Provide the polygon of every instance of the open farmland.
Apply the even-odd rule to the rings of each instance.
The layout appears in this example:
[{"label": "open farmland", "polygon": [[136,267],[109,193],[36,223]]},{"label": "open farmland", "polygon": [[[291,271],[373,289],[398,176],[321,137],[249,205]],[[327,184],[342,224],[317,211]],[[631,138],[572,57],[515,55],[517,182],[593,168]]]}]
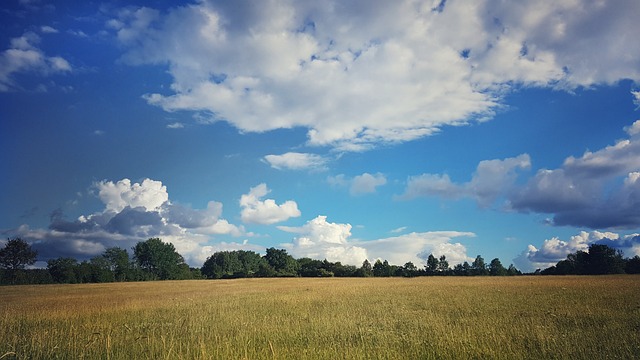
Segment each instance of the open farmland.
[{"label": "open farmland", "polygon": [[0,357],[4,359],[134,359],[374,359],[457,359],[461,358],[532,359],[640,358],[640,275],[588,277],[449,277],[340,279],[336,278],[310,279],[306,278],[179,281],[69,285],[0,287]]}]

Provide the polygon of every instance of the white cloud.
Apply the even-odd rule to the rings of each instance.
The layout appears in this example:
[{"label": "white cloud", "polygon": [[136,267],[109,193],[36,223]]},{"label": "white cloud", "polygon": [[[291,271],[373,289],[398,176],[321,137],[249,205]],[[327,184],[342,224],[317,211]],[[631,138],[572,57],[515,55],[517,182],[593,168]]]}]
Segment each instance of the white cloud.
[{"label": "white cloud", "polygon": [[431,252],[438,256],[445,255],[449,261],[451,265],[470,260],[466,253],[466,248],[461,243],[450,243],[454,237],[474,237],[474,233],[454,232],[434,232],[414,233],[393,237],[374,240],[350,240],[352,226],[348,224],[332,223],[327,221],[325,216],[319,216],[300,227],[291,227],[279,226],[278,228],[287,232],[298,234],[291,243],[281,245],[296,257],[309,257],[317,259],[325,259],[360,266],[364,260],[387,259],[391,264],[402,265],[411,260],[416,265],[424,263]]},{"label": "white cloud", "polygon": [[354,2],[328,1],[315,3],[274,1],[244,6],[236,1],[231,4],[205,1],[171,9],[166,14],[147,8],[122,10],[108,25],[127,50],[121,60],[129,64],[167,64],[173,79],[172,94],[146,94],[147,101],[168,111],[189,110],[214,114],[211,121],[227,121],[243,131],[260,132],[283,128],[308,127],[308,144],[327,145],[343,151],[362,151],[381,143],[403,142],[430,135],[447,125],[459,125],[491,117],[505,91],[520,85],[569,89],[603,83],[609,84],[624,79],[640,80],[640,44],[635,40],[640,28],[635,15],[640,9],[637,2],[560,1],[544,3],[483,1],[446,3],[440,11],[433,11],[432,2],[397,2]]},{"label": "white cloud", "polygon": [[280,170],[288,169],[289,170],[326,170],[327,159],[320,155],[307,153],[289,152],[281,155],[267,155],[263,158],[271,167]]},{"label": "white cloud", "polygon": [[333,186],[344,187],[349,187],[349,191],[351,195],[361,195],[371,193],[375,193],[377,188],[378,187],[386,184],[387,180],[384,174],[378,173],[374,174],[365,173],[351,178],[346,177],[343,173],[335,176],[329,176],[327,179],[328,183]]},{"label": "white cloud", "polygon": [[242,207],[241,214],[242,221],[246,223],[267,224],[272,224],[287,220],[292,217],[298,217],[302,214],[298,209],[296,202],[291,200],[285,202],[279,205],[272,199],[260,200],[270,192],[265,183],[263,183],[250,189],[249,193],[241,196],[240,205]]},{"label": "white cloud", "polygon": [[498,198],[507,194],[513,186],[517,177],[517,170],[530,168],[530,159],[528,154],[522,154],[517,157],[511,158],[480,161],[470,181],[462,184],[454,184],[447,174],[425,174],[409,178],[405,192],[400,198],[405,199],[410,199],[421,196],[438,196],[450,199],[457,199],[463,197],[471,197],[475,199],[479,206],[487,207],[494,203]]},{"label": "white cloud", "polygon": [[61,211],[54,212],[48,229],[30,229],[26,224],[13,231],[15,235],[31,243],[39,253],[39,258],[44,260],[64,256],[85,259],[101,254],[106,248],[117,246],[128,250],[138,242],[153,237],[160,237],[164,241],[172,243],[190,265],[199,267],[209,254],[206,249],[233,247],[248,249],[259,249],[257,245],[250,244],[246,241],[242,244],[230,243],[210,244],[212,235],[248,236],[243,227],[238,227],[221,218],[222,212],[222,204],[211,200],[205,209],[194,209],[188,206],[170,203],[165,186],[159,181],[146,179],[140,183],[131,184],[130,180],[123,179],[117,182],[103,181],[93,185],[98,191],[97,195],[102,201],[105,207],[102,211],[87,215],[82,215],[71,221],[65,219]]},{"label": "white cloud", "polygon": [[134,183],[132,184],[130,180],[125,178],[117,182],[107,181],[103,181],[93,184],[98,191],[98,195],[106,206],[106,210],[118,212],[122,210],[126,207],[131,207],[133,208],[141,206],[150,211],[159,209],[161,205],[168,201],[168,194],[166,190],[166,186],[162,185],[162,182],[149,179],[145,179],[140,183]]},{"label": "white cloud", "polygon": [[35,46],[41,41],[39,36],[32,32],[27,32],[20,37],[11,39],[11,43],[10,48],[0,53],[0,91],[10,91],[20,89],[20,85],[15,82],[13,78],[15,74],[28,73],[34,73],[42,76],[46,76],[57,73],[71,72],[72,68],[68,61],[61,57],[57,56],[47,56],[41,49]]},{"label": "white cloud", "polygon": [[326,216],[319,216],[309,221],[303,227],[292,227],[278,226],[279,229],[287,232],[299,234],[291,243],[282,245],[295,257],[308,257],[322,260],[326,259],[333,262],[339,261],[346,264],[361,264],[367,257],[367,253],[364,248],[348,244],[348,239],[351,235],[351,225],[347,224],[331,223],[326,221]]},{"label": "white cloud", "polygon": [[[625,128],[625,130],[630,136],[634,136],[640,134],[640,120],[636,120],[632,125]],[[638,96],[640,97],[640,92],[638,92]],[[640,100],[636,100],[636,102],[640,101]]]}]

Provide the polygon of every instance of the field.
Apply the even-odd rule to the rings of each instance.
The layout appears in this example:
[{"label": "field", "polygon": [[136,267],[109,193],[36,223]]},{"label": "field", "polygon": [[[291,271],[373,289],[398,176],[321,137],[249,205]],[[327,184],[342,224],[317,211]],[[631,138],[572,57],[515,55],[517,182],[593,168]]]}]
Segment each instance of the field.
[{"label": "field", "polygon": [[640,275],[588,277],[486,277],[464,278],[445,277],[411,278],[310,279],[306,278],[179,281],[74,285],[52,285],[0,287],[0,359],[373,359],[640,359]]}]

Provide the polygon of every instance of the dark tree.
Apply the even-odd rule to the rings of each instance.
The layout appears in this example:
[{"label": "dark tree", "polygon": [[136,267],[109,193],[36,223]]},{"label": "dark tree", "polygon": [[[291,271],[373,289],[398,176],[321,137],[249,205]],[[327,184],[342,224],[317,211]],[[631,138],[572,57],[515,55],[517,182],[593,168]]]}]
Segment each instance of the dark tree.
[{"label": "dark tree", "polygon": [[471,271],[473,275],[488,275],[488,270],[485,263],[484,259],[479,255],[478,255],[471,265]]},{"label": "dark tree", "polygon": [[629,274],[640,274],[640,256],[637,255],[632,258],[626,260],[625,268],[625,272]]},{"label": "dark tree", "polygon": [[31,246],[26,242],[18,237],[13,239],[9,239],[4,248],[0,250],[0,268],[12,271],[24,269],[26,265],[32,265],[35,263],[37,255],[37,251],[32,250]]},{"label": "dark tree", "polygon": [[180,279],[189,278],[190,274],[189,267],[185,264],[184,259],[180,254],[176,252],[175,247],[170,243],[164,243],[160,238],[151,238],[146,241],[137,243],[133,249],[135,260],[142,269],[149,274],[152,280]]},{"label": "dark tree", "polygon": [[417,275],[418,273],[418,269],[416,265],[412,262],[408,262],[404,264],[405,265],[401,268],[401,276],[408,277],[413,277]]},{"label": "dark tree", "polygon": [[513,264],[510,264],[507,270],[507,275],[509,276],[522,275],[521,271],[516,268]]},{"label": "dark tree", "polygon": [[437,258],[432,254],[429,254],[425,268],[426,269],[428,273],[432,273],[436,271],[438,268],[439,262]]},{"label": "dark tree", "polygon": [[439,259],[438,261],[437,270],[442,273],[447,272],[449,269],[449,264],[447,260],[445,255],[442,255]]},{"label": "dark tree", "polygon": [[507,269],[505,269],[498,258],[494,258],[490,263],[489,268],[489,275],[494,276],[503,276],[507,275]]},{"label": "dark tree", "polygon": [[112,247],[105,250],[103,257],[105,258],[109,265],[110,270],[113,272],[114,280],[117,281],[123,281],[132,280],[132,268],[130,259],[128,254],[126,250],[118,247]]},{"label": "dark tree", "polygon": [[589,245],[587,260],[587,269],[586,274],[594,274],[598,275],[603,274],[615,274],[624,273],[625,264],[622,252],[620,250],[616,250],[606,245],[596,244]]},{"label": "dark tree", "polygon": [[366,259],[363,262],[361,267],[356,269],[353,275],[353,276],[358,277],[369,277],[373,276],[373,271],[371,263]]},{"label": "dark tree", "polygon": [[47,262],[47,268],[54,282],[61,283],[77,283],[78,281],[76,274],[78,265],[77,260],[72,258],[60,258],[56,259],[52,259]]},{"label": "dark tree", "polygon": [[375,263],[372,270],[373,270],[373,275],[377,277],[389,277],[393,275],[394,274],[394,270],[387,260],[381,261],[379,258]]}]

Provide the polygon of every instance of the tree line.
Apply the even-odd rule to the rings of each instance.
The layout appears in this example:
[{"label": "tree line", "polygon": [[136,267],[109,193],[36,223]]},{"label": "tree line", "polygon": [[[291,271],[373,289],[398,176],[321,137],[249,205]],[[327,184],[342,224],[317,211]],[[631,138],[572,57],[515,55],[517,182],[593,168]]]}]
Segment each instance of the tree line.
[{"label": "tree line", "polygon": [[63,257],[48,260],[46,269],[27,269],[26,267],[35,263],[37,258],[37,253],[26,241],[17,238],[9,239],[4,248],[0,250],[0,284],[90,283],[133,281],[199,279],[222,279],[260,277],[404,277],[427,276],[495,276],[522,275],[512,264],[506,269],[497,257],[487,264],[479,254],[472,263],[465,262],[451,268],[445,256],[436,257],[430,254],[424,267],[419,267],[409,261],[402,266],[392,265],[388,261],[378,259],[372,264],[366,259],[360,267],[304,257],[296,259],[284,249],[268,248],[264,256],[252,251],[241,250],[216,252],[208,257],[201,268],[190,268],[171,243],[166,243],[158,238],[153,238],[137,243],[132,249],[132,257],[124,248],[114,247],[106,249],[103,254],[81,262],[73,258]]},{"label": "tree line", "polygon": [[624,258],[622,252],[603,244],[592,244],[588,247],[588,251],[578,251],[567,255],[566,259],[560,261],[555,265],[538,272],[543,275],[592,275],[615,274],[636,274],[640,273],[640,256],[637,255],[631,258]]},{"label": "tree line", "polygon": [[[451,268],[445,255],[436,258],[432,253],[428,256],[425,266],[419,267],[410,261],[401,266],[379,259],[372,264],[366,259],[360,267],[304,257],[296,259],[284,249],[268,248],[264,256],[252,251],[241,250],[216,252],[208,257],[201,268],[190,268],[171,243],[166,243],[156,237],[137,243],[132,249],[132,257],[126,249],[118,247],[107,248],[102,254],[82,262],[70,257],[62,257],[48,260],[46,269],[25,269],[36,262],[37,254],[26,241],[17,238],[9,239],[4,248],[0,249],[0,284],[88,283],[134,281],[200,279],[221,279],[263,277],[405,277],[428,276],[511,276],[523,274],[512,264],[505,268],[497,257],[487,264],[479,254],[472,263],[466,261]],[[534,273],[544,275],[594,275],[603,274],[640,273],[640,256],[624,259],[622,252],[601,244],[592,244],[587,251],[580,251],[570,254],[554,266]]]}]

